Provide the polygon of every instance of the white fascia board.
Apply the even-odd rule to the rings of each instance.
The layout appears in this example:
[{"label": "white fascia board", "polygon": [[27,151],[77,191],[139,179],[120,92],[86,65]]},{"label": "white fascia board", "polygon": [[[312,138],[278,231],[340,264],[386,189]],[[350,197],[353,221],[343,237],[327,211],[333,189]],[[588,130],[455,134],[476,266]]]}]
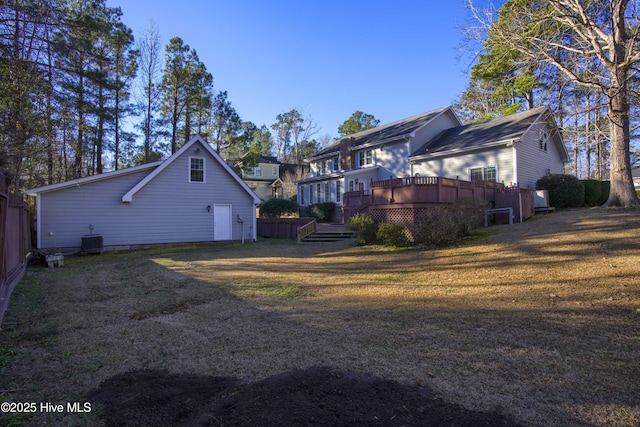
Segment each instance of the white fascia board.
[{"label": "white fascia board", "polygon": [[65,188],[83,185],[89,183],[113,178],[114,177],[138,172],[147,169],[155,168],[162,164],[162,161],[155,162],[115,171],[107,172],[100,174],[71,180],[28,190],[26,192],[27,195],[34,196],[38,194],[54,191]]},{"label": "white fascia board", "polygon": [[158,167],[124,195],[123,194],[122,201],[124,203],[131,203],[135,194],[157,176],[180,156],[198,142],[229,174],[231,175],[252,198],[255,205],[261,204],[261,200],[235,172],[231,168],[207,142],[199,135],[194,137],[189,141],[168,159],[166,160]]}]

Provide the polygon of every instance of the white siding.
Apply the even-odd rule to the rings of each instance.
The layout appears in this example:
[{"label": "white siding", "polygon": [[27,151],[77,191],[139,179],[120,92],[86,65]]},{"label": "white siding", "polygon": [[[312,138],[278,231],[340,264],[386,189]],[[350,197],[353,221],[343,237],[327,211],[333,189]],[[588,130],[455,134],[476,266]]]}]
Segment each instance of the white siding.
[{"label": "white siding", "polygon": [[409,171],[407,159],[407,143],[403,141],[376,147],[373,153],[373,165],[380,166],[380,177],[374,177],[374,179],[387,179],[391,176],[398,177],[403,177],[408,175]]},{"label": "white siding", "polygon": [[428,141],[432,139],[447,129],[458,126],[460,125],[453,120],[449,114],[440,114],[426,126],[424,126],[416,132],[415,138],[412,139],[409,148],[409,152],[404,155],[405,158],[413,153]]},{"label": "white siding", "polygon": [[560,174],[564,173],[564,165],[562,161],[562,157],[553,141],[549,139],[546,151],[540,148],[539,139],[540,130],[546,129],[545,123],[536,123],[524,134],[520,142],[516,143],[517,157],[517,164],[519,184],[521,187],[534,189],[538,179],[544,176],[548,173],[555,174]]},{"label": "white siding", "polygon": [[463,180],[469,180],[469,169],[477,167],[497,166],[497,181],[502,182],[508,185],[514,182],[514,178],[512,148],[504,147],[504,148],[482,151],[455,156],[435,158],[431,160],[424,160],[413,165],[413,174],[419,173],[422,176],[435,176],[453,178],[457,178]]},{"label": "white siding", "polygon": [[[238,214],[244,217],[245,240],[252,240],[253,224],[251,220],[255,214],[252,197],[205,150],[206,174],[205,183],[189,183],[189,154],[185,153],[176,159],[161,173],[135,194],[131,203],[121,203],[122,196],[148,175],[149,171],[116,177],[40,194],[39,198],[40,220],[40,248],[80,248],[82,236],[90,233],[90,223],[93,227],[93,232],[103,236],[105,246],[142,244],[213,241],[213,204],[230,204],[232,208],[232,240],[241,240],[241,225],[237,220]],[[211,205],[211,211],[206,210]]]}]

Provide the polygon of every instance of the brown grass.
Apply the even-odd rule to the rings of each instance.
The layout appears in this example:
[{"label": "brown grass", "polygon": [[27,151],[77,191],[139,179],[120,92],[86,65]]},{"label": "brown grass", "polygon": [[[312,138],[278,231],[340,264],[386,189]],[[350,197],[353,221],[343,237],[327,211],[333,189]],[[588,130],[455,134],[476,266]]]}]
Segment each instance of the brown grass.
[{"label": "brown grass", "polygon": [[[238,377],[248,382],[293,369],[319,365],[366,372],[405,383],[428,385],[438,396],[473,410],[499,410],[530,426],[577,425],[635,426],[640,424],[640,214],[637,210],[593,210],[560,211],[519,225],[494,227],[495,235],[454,248],[429,250],[359,247],[344,243],[303,245],[281,240],[262,240],[255,244],[165,249],[67,258],[61,269],[31,268],[13,295],[0,338],[2,389],[22,389],[2,396],[2,400],[45,402],[84,401],[88,392],[117,373],[144,368],[161,368],[171,372]],[[100,424],[95,412],[84,416],[35,414],[12,419],[31,424]]]}]

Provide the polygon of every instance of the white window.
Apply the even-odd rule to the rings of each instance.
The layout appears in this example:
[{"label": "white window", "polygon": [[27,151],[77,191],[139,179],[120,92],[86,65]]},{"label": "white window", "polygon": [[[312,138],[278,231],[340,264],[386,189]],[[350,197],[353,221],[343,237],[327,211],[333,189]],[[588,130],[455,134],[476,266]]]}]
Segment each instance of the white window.
[{"label": "white window", "polygon": [[198,182],[202,183],[205,182],[205,159],[201,157],[190,157],[189,160],[190,169],[189,172],[189,182]]},{"label": "white window", "polygon": [[313,184],[310,184],[309,187],[309,203],[312,204],[313,204],[313,199],[314,195],[313,188]]},{"label": "white window", "polygon": [[335,157],[334,159],[333,157],[333,171],[339,171],[339,157]]},{"label": "white window", "polygon": [[272,169],[272,175],[274,176],[278,176],[278,168],[277,166],[273,166]]},{"label": "white window", "polygon": [[490,166],[486,167],[469,168],[469,179],[473,181],[476,180],[493,181],[497,181],[497,171],[495,166]]},{"label": "white window", "polygon": [[322,188],[320,183],[317,183],[316,186],[316,203],[319,203],[321,199],[322,196],[321,195]]},{"label": "white window", "polygon": [[325,202],[329,202],[330,200],[330,187],[329,182],[326,182],[325,185],[324,196],[323,201]]},{"label": "white window", "polygon": [[544,130],[540,130],[539,137],[539,148],[544,151],[547,151],[548,135],[546,131]]},{"label": "white window", "polygon": [[262,167],[260,166],[255,166],[254,169],[254,176],[262,176]]},{"label": "white window", "polygon": [[341,202],[341,181],[336,181],[336,202],[339,203]]},{"label": "white window", "polygon": [[363,150],[358,153],[359,167],[363,167],[369,165],[373,163],[372,155],[373,157],[373,151],[370,149],[366,150]]}]

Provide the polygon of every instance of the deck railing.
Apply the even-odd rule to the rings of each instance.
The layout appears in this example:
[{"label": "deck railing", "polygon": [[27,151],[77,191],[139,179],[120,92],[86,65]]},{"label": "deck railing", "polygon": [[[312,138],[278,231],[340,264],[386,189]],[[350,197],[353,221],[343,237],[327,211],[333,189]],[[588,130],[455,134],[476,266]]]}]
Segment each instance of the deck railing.
[{"label": "deck railing", "polygon": [[451,204],[463,199],[472,199],[486,201],[497,207],[512,207],[517,219],[525,219],[533,215],[532,196],[529,190],[504,186],[504,183],[488,181],[466,181],[457,179],[440,177],[407,177],[403,178],[393,178],[380,181],[371,181],[368,190],[361,190],[344,193],[343,206],[345,222],[354,214],[361,211],[363,206],[369,209],[382,209],[403,208],[412,209]]}]

